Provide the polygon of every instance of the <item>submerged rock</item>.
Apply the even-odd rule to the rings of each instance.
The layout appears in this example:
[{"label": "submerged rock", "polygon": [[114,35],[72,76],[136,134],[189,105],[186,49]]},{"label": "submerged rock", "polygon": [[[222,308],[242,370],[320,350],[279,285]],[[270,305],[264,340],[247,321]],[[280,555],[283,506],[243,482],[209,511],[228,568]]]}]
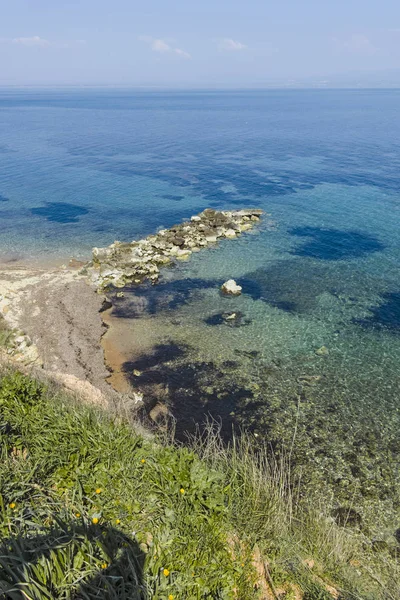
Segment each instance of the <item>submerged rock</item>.
[{"label": "submerged rock", "polygon": [[242,292],[242,287],[237,284],[233,279],[231,279],[227,281],[221,286],[221,290],[224,294],[229,295],[240,295]]},{"label": "submerged rock", "polygon": [[[141,282],[148,278],[153,284],[158,281],[160,267],[172,264],[178,260],[187,260],[193,252],[197,252],[211,244],[215,244],[220,240],[235,239],[243,232],[253,228],[259,221],[263,211],[259,209],[248,209],[233,211],[218,211],[211,209],[207,209],[198,215],[194,215],[190,220],[174,226],[167,230],[162,230],[141,240],[128,243],[117,241],[105,248],[93,248],[93,260],[86,264],[81,271],[101,290],[111,286],[118,288],[122,288],[129,284]],[[242,292],[240,287],[230,280],[228,287],[224,292],[231,295],[238,295]]]},{"label": "submerged rock", "polygon": [[329,355],[329,351],[327,347],[325,346],[323,346],[321,347],[315,351],[315,354],[319,356],[327,356]]},{"label": "submerged rock", "polygon": [[203,321],[208,325],[213,325],[211,326],[220,325],[227,325],[230,327],[241,327],[246,326],[251,324],[251,319],[246,318],[243,312],[237,311],[235,312],[230,312],[218,313],[210,316]]}]

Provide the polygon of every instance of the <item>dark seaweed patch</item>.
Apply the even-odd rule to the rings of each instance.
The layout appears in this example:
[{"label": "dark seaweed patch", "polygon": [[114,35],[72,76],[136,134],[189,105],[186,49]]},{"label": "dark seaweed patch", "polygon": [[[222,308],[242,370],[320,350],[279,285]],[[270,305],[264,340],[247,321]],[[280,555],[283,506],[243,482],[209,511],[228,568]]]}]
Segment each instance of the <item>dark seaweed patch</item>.
[{"label": "dark seaweed patch", "polygon": [[289,234],[301,237],[310,238],[303,245],[291,252],[293,255],[331,261],[359,258],[371,253],[384,250],[384,245],[376,238],[368,234],[362,233],[355,231],[345,231],[333,229],[326,229],[315,227],[299,227],[289,230]]},{"label": "dark seaweed patch", "polygon": [[193,294],[203,289],[211,288],[216,286],[218,282],[197,278],[189,278],[170,281],[162,281],[155,286],[148,284],[129,288],[125,288],[125,293],[123,299],[115,298],[113,301],[114,307],[113,312],[113,316],[119,318],[138,318],[149,315],[154,315],[162,311],[172,311],[189,302]]},{"label": "dark seaweed patch", "polygon": [[51,222],[64,223],[76,223],[79,221],[79,217],[88,213],[90,211],[86,208],[81,206],[68,203],[56,202],[46,202],[45,206],[32,208],[31,213],[35,215],[40,216]]},{"label": "dark seaweed patch", "polygon": [[9,198],[1,194],[0,195],[0,202],[8,202],[9,200]]},{"label": "dark seaweed patch", "polygon": [[[170,412],[176,418],[176,439],[186,440],[188,432],[192,434],[201,429],[210,418],[221,423],[221,435],[227,440],[231,438],[235,423],[235,413],[240,407],[253,399],[253,392],[232,376],[232,370],[237,364],[233,361],[224,364],[224,371],[213,362],[193,360],[190,355],[190,348],[172,343],[156,346],[151,353],[143,355],[137,360],[126,362],[123,366],[123,371],[134,386],[144,392],[146,412],[150,412],[157,403],[166,403]],[[140,376],[133,374],[134,370],[141,371]]]},{"label": "dark seaweed patch", "polygon": [[378,306],[370,308],[371,316],[365,319],[356,320],[356,322],[364,327],[370,328],[385,329],[395,333],[400,333],[400,292],[393,292],[382,295],[385,302]]}]

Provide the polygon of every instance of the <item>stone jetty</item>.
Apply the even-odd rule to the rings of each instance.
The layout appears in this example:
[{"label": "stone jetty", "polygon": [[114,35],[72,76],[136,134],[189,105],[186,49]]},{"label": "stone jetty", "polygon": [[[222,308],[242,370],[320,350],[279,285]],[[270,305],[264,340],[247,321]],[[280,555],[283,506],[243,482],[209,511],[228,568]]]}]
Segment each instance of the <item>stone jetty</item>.
[{"label": "stone jetty", "polygon": [[232,211],[218,211],[211,209],[206,209],[201,213],[182,223],[160,231],[141,240],[125,243],[117,241],[105,248],[93,248],[93,259],[81,270],[82,274],[86,274],[100,291],[110,287],[122,288],[133,283],[138,284],[145,280],[149,280],[155,284],[158,280],[161,267],[173,264],[176,260],[187,260],[193,252],[197,252],[224,239],[235,239],[242,233],[251,229],[259,222],[263,211],[259,209],[248,209]]}]

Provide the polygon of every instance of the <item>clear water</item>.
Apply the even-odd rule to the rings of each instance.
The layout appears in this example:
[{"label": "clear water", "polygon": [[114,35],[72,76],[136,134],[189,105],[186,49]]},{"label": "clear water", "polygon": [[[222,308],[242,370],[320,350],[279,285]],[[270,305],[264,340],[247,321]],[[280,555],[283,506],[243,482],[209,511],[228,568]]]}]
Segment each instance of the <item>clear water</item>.
[{"label": "clear water", "polygon": [[[110,338],[119,347],[128,377],[135,365],[145,373],[131,382],[149,390],[153,384],[169,384],[171,408],[186,429],[206,413],[249,428],[276,444],[292,439],[296,422],[300,465],[313,462],[317,476],[337,487],[344,498],[387,502],[399,491],[400,361],[400,141],[399,90],[150,93],[115,91],[0,92],[0,256],[4,260],[79,257],[89,256],[91,247],[137,238],[186,218],[206,207],[225,209],[257,205],[270,213],[257,232],[192,257],[190,261],[164,273],[160,286],[129,292],[116,301]],[[244,294],[232,300],[220,297],[219,285],[232,276],[243,285]],[[219,316],[229,310],[243,313],[242,327],[229,327]],[[224,394],[213,380],[216,372],[228,393]],[[324,345],[330,353],[323,357],[315,352]]]}]

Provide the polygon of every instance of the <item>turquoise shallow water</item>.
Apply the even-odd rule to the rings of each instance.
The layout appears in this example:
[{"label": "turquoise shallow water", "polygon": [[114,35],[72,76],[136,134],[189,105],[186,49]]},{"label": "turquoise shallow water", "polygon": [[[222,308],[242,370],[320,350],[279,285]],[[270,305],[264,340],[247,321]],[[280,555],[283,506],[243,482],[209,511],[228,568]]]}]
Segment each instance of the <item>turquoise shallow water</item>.
[{"label": "turquoise shallow water", "polygon": [[[115,298],[113,334],[125,361],[123,368],[133,385],[145,389],[150,407],[163,395],[177,419],[180,435],[208,414],[222,419],[227,433],[232,426],[246,426],[275,447],[291,443],[296,429],[297,465],[315,467],[311,475],[336,489],[343,500],[393,503],[399,491],[400,361],[400,143],[399,92],[395,90],[147,93],[143,91],[0,92],[0,256],[1,260],[88,257],[92,247],[140,237],[181,220],[209,206],[219,209],[257,206],[269,213],[258,230],[194,257],[164,274],[159,286],[127,291],[124,298]],[[218,287],[231,276],[242,284],[244,295],[234,299],[221,298]],[[241,312],[237,328],[223,321],[224,312]],[[134,368],[143,372],[140,377],[130,377]],[[315,354],[324,345],[328,354]]]}]

